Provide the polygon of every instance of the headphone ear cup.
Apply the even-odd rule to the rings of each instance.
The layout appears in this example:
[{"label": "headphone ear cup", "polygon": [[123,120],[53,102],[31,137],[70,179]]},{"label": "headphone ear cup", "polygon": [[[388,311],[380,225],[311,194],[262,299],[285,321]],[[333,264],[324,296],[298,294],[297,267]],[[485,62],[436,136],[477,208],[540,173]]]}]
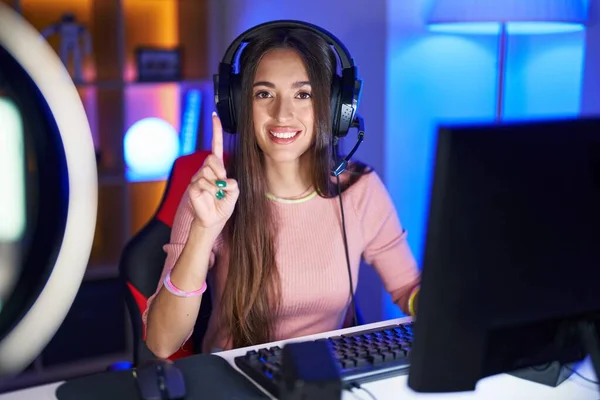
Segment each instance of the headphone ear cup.
[{"label": "headphone ear cup", "polygon": [[240,109],[241,95],[239,74],[221,73],[213,76],[216,108],[218,114],[224,131],[231,134],[237,133],[238,110]]},{"label": "headphone ear cup", "polygon": [[346,136],[353,123],[359,102],[362,89],[362,81],[356,79],[355,68],[347,68],[342,71],[342,77],[337,81],[339,82],[338,107],[336,116],[337,124],[336,134],[340,137]]},{"label": "headphone ear cup", "polygon": [[222,125],[224,131],[230,133],[235,132],[235,124],[234,117],[232,113],[232,108],[231,89],[230,82],[231,74],[222,71],[219,74],[215,74],[213,78],[216,110]]},{"label": "headphone ear cup", "polygon": [[230,83],[231,83],[230,89],[231,93],[231,113],[233,120],[232,128],[233,128],[231,133],[238,133],[237,129],[238,129],[237,123],[240,118],[239,112],[240,114],[242,99],[241,76],[240,74],[232,74]]},{"label": "headphone ear cup", "polygon": [[340,136],[339,132],[340,124],[340,101],[341,103],[340,94],[340,88],[341,82],[340,78],[337,74],[333,76],[331,88],[330,107],[331,126],[332,134],[335,136]]}]

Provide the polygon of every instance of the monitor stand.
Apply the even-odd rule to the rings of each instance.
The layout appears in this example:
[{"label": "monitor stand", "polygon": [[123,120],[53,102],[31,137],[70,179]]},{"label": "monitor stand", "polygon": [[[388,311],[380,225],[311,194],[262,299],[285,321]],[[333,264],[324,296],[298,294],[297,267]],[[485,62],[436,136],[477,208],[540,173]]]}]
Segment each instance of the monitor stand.
[{"label": "monitor stand", "polygon": [[586,377],[589,379],[596,382],[600,391],[600,332],[597,326],[594,322],[588,320],[579,322],[579,331],[583,346],[586,351],[590,356],[595,377]]},{"label": "monitor stand", "polygon": [[[509,374],[519,378],[542,384],[553,387],[558,386],[572,375],[575,370],[575,363],[562,363],[555,361],[540,366],[532,367],[514,371]],[[582,320],[577,323],[576,327],[584,350],[590,357],[596,377],[591,376],[586,378],[598,383],[600,391],[600,334],[594,322],[590,320]]]},{"label": "monitor stand", "polygon": [[575,363],[562,364],[557,361],[552,362],[536,366],[530,367],[511,372],[508,374],[525,380],[526,380],[538,383],[552,387],[556,387],[569,378],[573,373],[575,367]]}]

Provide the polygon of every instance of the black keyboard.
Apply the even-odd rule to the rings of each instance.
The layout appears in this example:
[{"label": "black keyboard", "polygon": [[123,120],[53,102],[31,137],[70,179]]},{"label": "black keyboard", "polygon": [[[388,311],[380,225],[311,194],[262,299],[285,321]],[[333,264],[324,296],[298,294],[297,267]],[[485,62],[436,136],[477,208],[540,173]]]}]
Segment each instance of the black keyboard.
[{"label": "black keyboard", "polygon": [[[408,373],[409,363],[408,359],[411,349],[413,338],[412,322],[402,324],[396,324],[378,328],[354,332],[349,334],[317,340],[329,342],[332,355],[336,358],[342,380],[346,384],[356,383],[360,384]],[[245,356],[236,357],[234,361],[238,368],[275,397],[279,398],[279,388],[281,377],[281,357],[282,349],[278,346],[248,351]]]}]

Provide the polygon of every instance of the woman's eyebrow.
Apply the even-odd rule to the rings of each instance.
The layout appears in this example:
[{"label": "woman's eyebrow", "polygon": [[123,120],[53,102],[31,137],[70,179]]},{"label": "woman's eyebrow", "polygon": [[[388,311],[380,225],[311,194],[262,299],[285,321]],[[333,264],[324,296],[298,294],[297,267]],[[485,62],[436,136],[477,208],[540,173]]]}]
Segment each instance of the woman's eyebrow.
[{"label": "woman's eyebrow", "polygon": [[[275,84],[271,82],[267,81],[258,81],[253,84],[253,87],[262,86],[268,87],[271,88],[275,88]],[[294,88],[299,88],[303,86],[310,86],[310,82],[308,81],[297,81],[292,84],[293,89]]]}]

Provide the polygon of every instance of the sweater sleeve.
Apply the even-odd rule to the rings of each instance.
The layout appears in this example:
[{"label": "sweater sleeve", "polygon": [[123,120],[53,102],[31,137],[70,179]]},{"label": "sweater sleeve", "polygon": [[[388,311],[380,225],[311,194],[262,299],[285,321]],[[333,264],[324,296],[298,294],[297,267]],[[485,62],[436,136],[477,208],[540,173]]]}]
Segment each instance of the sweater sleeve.
[{"label": "sweater sleeve", "polygon": [[419,284],[420,280],[420,273],[415,259],[407,241],[407,232],[403,229],[391,198],[381,179],[374,171],[360,178],[356,185],[358,185],[354,207],[362,226],[364,245],[363,258],[368,264],[372,265],[381,278],[385,288],[391,295],[393,300],[405,314],[409,315],[409,301]]},{"label": "sweater sleeve", "polygon": [[[163,286],[163,281],[168,271],[174,268],[183,250],[188,239],[191,226],[194,216],[194,211],[186,189],[183,195],[175,215],[170,237],[170,242],[162,247],[167,254],[163,270],[155,292],[147,301],[147,306],[142,316],[144,331],[144,339],[146,331],[148,312],[154,299]],[[215,251],[213,248],[209,260],[209,270],[215,264]],[[188,340],[192,333],[185,339]]]}]

